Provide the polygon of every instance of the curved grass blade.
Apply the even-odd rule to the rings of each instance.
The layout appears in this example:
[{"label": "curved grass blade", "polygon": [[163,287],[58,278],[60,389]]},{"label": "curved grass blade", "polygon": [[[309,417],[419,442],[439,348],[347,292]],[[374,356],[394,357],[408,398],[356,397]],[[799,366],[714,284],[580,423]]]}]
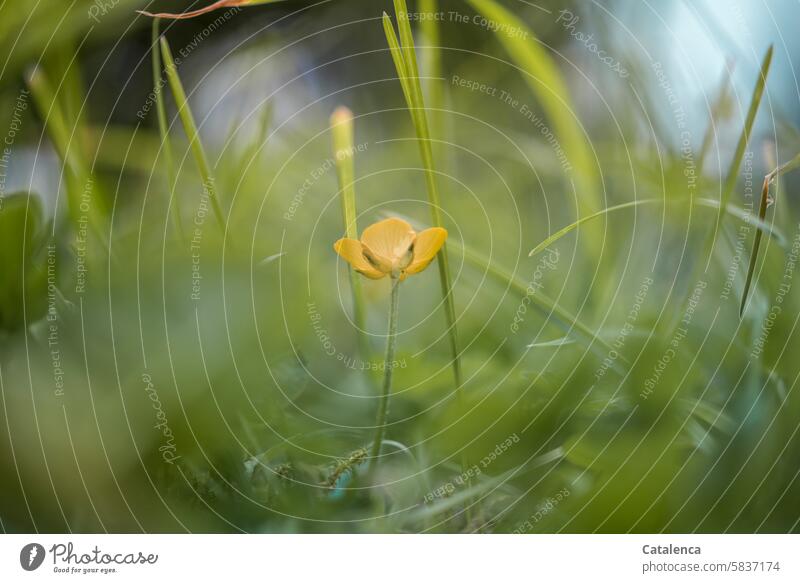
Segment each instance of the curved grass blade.
[{"label": "curved grass blade", "polygon": [[204,191],[210,200],[216,218],[220,228],[224,233],[225,227],[224,218],[216,190],[215,179],[212,172],[184,89],[167,40],[162,36],[160,40],[161,50],[165,63],[165,68],[176,105],[194,157],[203,182]]},{"label": "curved grass blade", "polygon": [[[642,199],[644,200],[633,201],[613,206],[584,217],[573,223],[561,229],[540,243],[528,255],[533,256],[543,251],[553,243],[576,229],[583,224],[613,212],[650,204],[670,204],[687,201],[689,199],[674,199],[666,201],[662,199]],[[785,238],[781,232],[761,219],[756,220],[748,216],[744,210],[729,204],[725,211],[745,222],[753,223],[758,230],[759,235],[762,231],[774,237],[781,246],[785,246]],[[696,199],[693,204],[714,208],[719,208],[719,202],[712,199]]]},{"label": "curved grass blade", "polygon": [[756,82],[745,122],[726,179],[720,199],[720,209],[713,230],[709,232],[705,250],[708,258],[706,268],[711,261],[714,247],[721,225],[724,210],[727,206],[738,179],[741,164],[751,135],[756,116],[765,88],[767,76],[769,72],[773,54],[773,45],[770,45],[763,59],[758,78]]},{"label": "curved grass blade", "polygon": [[[524,79],[546,112],[554,127],[554,132],[564,144],[564,150],[577,172],[578,191],[587,194],[583,201],[588,212],[602,209],[602,201],[597,185],[597,175],[590,146],[579,123],[575,119],[574,108],[571,103],[567,86],[554,61],[538,41],[537,37],[525,23],[511,12],[493,0],[467,0],[477,11],[491,22],[499,25],[494,29],[498,39],[518,67],[525,72]],[[504,31],[524,31],[525,34],[510,34]]]},{"label": "curved grass blade", "polygon": [[[760,203],[758,221],[765,222],[766,211],[770,203],[769,198],[769,188],[771,183],[777,178],[783,174],[800,167],[800,153],[795,158],[766,175],[762,187],[762,194]],[[755,234],[745,284],[740,305],[739,316],[741,318],[746,308],[749,291],[751,287],[761,241],[762,232],[759,228]]]}]

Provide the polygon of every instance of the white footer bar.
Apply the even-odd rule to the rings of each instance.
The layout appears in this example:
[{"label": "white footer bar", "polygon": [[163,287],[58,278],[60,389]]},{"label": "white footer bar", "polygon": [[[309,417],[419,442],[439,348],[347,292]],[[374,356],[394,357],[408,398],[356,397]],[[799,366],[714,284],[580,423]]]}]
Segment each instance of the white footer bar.
[{"label": "white footer bar", "polygon": [[196,575],[204,581],[297,581],[411,583],[418,581],[499,582],[510,581],[739,581],[800,582],[800,537],[794,535],[363,535],[0,535],[0,581],[108,581],[121,582],[164,581]]}]

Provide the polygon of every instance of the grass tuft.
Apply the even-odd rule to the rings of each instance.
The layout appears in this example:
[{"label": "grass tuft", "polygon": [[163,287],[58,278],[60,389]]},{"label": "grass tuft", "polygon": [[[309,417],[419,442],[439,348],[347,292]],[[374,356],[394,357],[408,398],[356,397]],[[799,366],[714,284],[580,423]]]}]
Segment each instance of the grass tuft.
[{"label": "grass tuft", "polygon": [[[398,25],[400,44],[392,26],[389,16],[384,12],[383,20],[386,36],[414,125],[425,170],[427,188],[433,226],[443,227],[443,223],[430,134],[419,76],[413,37],[410,26],[408,11],[404,0],[394,0],[395,9]],[[457,333],[455,308],[446,243],[438,254],[438,264],[442,294],[445,306],[448,334],[452,356],[452,364],[457,393],[461,395],[462,385],[462,378],[459,343]]]}]

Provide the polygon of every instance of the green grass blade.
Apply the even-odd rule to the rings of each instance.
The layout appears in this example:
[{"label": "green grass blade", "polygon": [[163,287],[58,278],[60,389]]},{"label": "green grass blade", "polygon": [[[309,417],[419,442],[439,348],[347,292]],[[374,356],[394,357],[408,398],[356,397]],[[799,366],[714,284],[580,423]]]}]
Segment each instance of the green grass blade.
[{"label": "green grass blade", "polygon": [[[407,104],[413,103],[413,99],[409,88],[408,75],[406,63],[390,18],[388,14],[384,11],[382,20],[384,29],[392,58],[396,68],[403,93]],[[415,117],[416,113],[412,111],[412,116]]]},{"label": "green grass blade", "polygon": [[[584,224],[614,212],[645,205],[653,205],[672,204],[680,202],[685,202],[689,199],[673,199],[669,200],[659,199],[642,199],[644,200],[633,201],[613,206],[584,217],[561,229],[540,243],[528,255],[532,257],[540,253],[552,244]],[[777,239],[782,246],[785,244],[785,239],[781,232],[765,222],[762,218],[756,221],[742,209],[729,205],[724,211],[743,221],[753,223],[759,231],[759,235],[763,231]],[[697,205],[713,208],[719,208],[719,202],[712,199],[697,199],[692,202]]]},{"label": "green grass blade", "polygon": [[433,15],[439,14],[438,0],[420,0],[419,7],[420,14],[431,15],[427,18],[423,18],[420,24],[421,31],[426,47],[422,53],[421,70],[426,78],[425,85],[425,99],[431,111],[431,126],[432,134],[436,139],[441,139],[443,134],[443,119],[441,111],[444,103],[442,83],[441,79],[442,75],[439,22]]},{"label": "green grass blade", "polygon": [[[355,151],[353,114],[347,107],[339,107],[333,113],[330,120],[334,155],[339,183],[346,236],[351,239],[358,239],[357,218],[354,181],[355,177],[354,162]],[[361,281],[361,277],[354,269],[349,268],[350,277],[353,300],[354,323],[358,330],[359,341],[362,358],[367,359],[369,346],[365,331],[365,311]]]},{"label": "green grass blade", "polygon": [[758,78],[755,85],[746,119],[726,178],[720,200],[720,209],[713,229],[709,234],[706,244],[707,261],[706,270],[712,259],[714,246],[721,226],[724,210],[727,206],[738,179],[741,165],[765,88],[767,76],[769,72],[773,54],[773,47],[771,44],[763,59]]},{"label": "green grass blade", "polygon": [[71,139],[71,131],[60,101],[55,93],[45,72],[38,67],[28,72],[26,80],[37,109],[55,149],[64,166],[67,197],[67,206],[71,219],[76,227],[81,219],[82,214],[79,209],[83,190],[89,182],[89,173],[79,151]]},{"label": "green grass blade", "polygon": [[[794,159],[776,169],[765,177],[762,188],[762,194],[760,204],[758,220],[763,223],[765,220],[766,212],[769,205],[769,190],[771,182],[783,174],[800,167],[800,155],[797,155]],[[755,233],[752,250],[740,306],[739,314],[741,319],[746,307],[749,291],[751,287],[758,256],[762,235],[762,230],[758,229]]]},{"label": "green grass blade", "polygon": [[[395,63],[415,129],[423,162],[433,225],[439,227],[443,226],[440,201],[437,183],[430,135],[420,81],[413,38],[405,0],[394,0],[399,32],[399,37],[402,44],[399,48],[388,16],[384,14],[384,27],[387,32],[387,38]],[[438,254],[438,266],[452,356],[452,363],[457,390],[460,391],[462,383],[460,353],[457,333],[455,309],[446,243]],[[397,56],[398,51],[403,58]]]},{"label": "green grass blade", "polygon": [[203,188],[211,202],[212,208],[220,227],[224,233],[225,227],[224,218],[216,190],[215,179],[213,175],[184,89],[167,40],[162,36],[160,40],[162,54],[165,64],[165,68],[174,99],[195,160],[203,182]]},{"label": "green grass blade", "polygon": [[[567,87],[553,59],[538,41],[536,36],[526,24],[511,12],[493,0],[467,0],[483,16],[498,26],[496,32],[497,37],[517,66],[526,73],[524,79],[541,104],[554,127],[554,132],[563,143],[563,148],[571,164],[576,170],[578,191],[585,196],[581,200],[586,211],[592,212],[602,209],[602,199],[599,191],[597,173],[590,146],[579,123],[575,118]],[[525,31],[525,35],[503,32],[509,31]]]},{"label": "green grass blade", "polygon": [[170,203],[174,225],[181,240],[185,241],[185,237],[180,217],[181,211],[176,189],[177,181],[172,148],[169,132],[166,110],[162,88],[162,67],[160,43],[160,33],[159,29],[160,19],[154,17],[152,25],[152,70],[156,110],[159,133],[168,182],[168,191],[171,199]]}]

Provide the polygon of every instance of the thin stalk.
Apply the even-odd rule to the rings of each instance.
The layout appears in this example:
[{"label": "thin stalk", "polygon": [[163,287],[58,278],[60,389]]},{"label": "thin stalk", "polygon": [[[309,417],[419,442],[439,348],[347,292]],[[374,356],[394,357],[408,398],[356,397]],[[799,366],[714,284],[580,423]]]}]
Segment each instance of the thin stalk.
[{"label": "thin stalk", "polygon": [[167,40],[162,36],[160,40],[162,55],[165,62],[165,68],[176,105],[194,157],[203,182],[203,188],[211,202],[212,207],[220,228],[224,233],[225,227],[224,216],[218,198],[215,185],[215,180],[204,148],[184,89]]},{"label": "thin stalk", "polygon": [[[352,111],[345,107],[339,107],[333,113],[330,119],[334,154],[339,184],[346,235],[349,239],[358,239],[354,178],[355,174],[354,165],[354,127]],[[349,272],[353,299],[353,318],[355,326],[358,330],[359,350],[363,359],[368,359],[369,345],[365,332],[365,313],[361,277],[354,269],[350,268]]]},{"label": "thin stalk", "polygon": [[391,390],[396,348],[397,331],[398,327],[399,295],[400,280],[393,277],[391,296],[386,350],[384,379],[376,422],[376,432],[372,447],[370,459],[370,469],[377,466],[386,427]]},{"label": "thin stalk", "polygon": [[159,132],[168,181],[168,188],[170,195],[170,203],[174,225],[181,241],[186,241],[180,217],[180,206],[176,199],[177,193],[176,189],[177,181],[167,120],[166,109],[162,89],[162,63],[159,43],[160,33],[159,29],[160,19],[154,17],[152,27],[152,68],[154,91]]}]

